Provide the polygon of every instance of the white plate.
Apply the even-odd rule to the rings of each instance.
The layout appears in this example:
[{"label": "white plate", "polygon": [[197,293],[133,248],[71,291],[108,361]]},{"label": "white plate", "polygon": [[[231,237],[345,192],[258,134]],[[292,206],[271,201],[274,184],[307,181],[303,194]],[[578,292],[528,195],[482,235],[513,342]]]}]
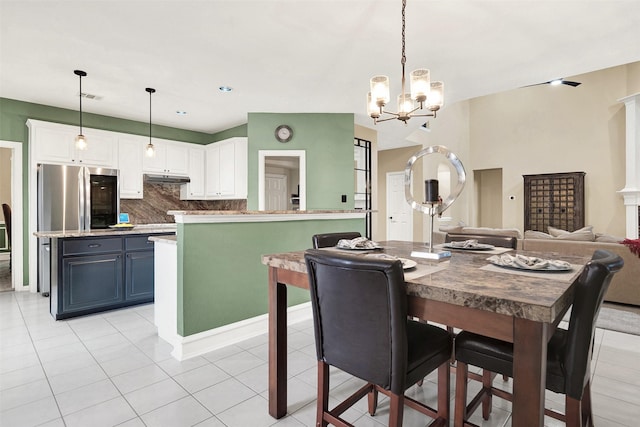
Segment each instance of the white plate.
[{"label": "white plate", "polygon": [[358,247],[354,248],[346,247],[335,246],[335,248],[343,250],[358,251],[369,251],[382,249],[382,247],[378,246],[377,246],[370,248],[364,248]]},{"label": "white plate", "polygon": [[417,266],[417,262],[413,260],[399,257],[397,257],[385,254],[369,254],[368,257],[372,257],[382,259],[390,259],[394,260],[397,259],[401,261],[402,262],[403,270],[407,270],[413,268]]},{"label": "white plate", "polygon": [[479,243],[473,246],[465,247],[452,245],[451,243],[446,243],[442,245],[442,246],[448,249],[461,250],[478,251],[482,251],[491,250],[495,248],[495,246],[488,244],[481,244]]},{"label": "white plate", "polygon": [[[570,271],[574,268],[570,264],[564,261],[539,259],[539,263],[531,265],[527,265],[523,263],[518,263],[513,261],[509,262],[509,258],[513,259],[516,258],[509,255],[500,255],[487,258],[487,259],[491,264],[501,267],[519,270],[547,272],[563,272]],[[505,259],[504,256],[510,257]]]}]

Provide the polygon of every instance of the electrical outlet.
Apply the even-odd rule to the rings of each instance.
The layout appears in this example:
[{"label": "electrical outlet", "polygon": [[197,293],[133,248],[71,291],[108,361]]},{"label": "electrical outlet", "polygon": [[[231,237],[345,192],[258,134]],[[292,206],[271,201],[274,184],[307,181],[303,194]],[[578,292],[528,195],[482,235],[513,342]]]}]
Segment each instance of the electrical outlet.
[{"label": "electrical outlet", "polygon": [[342,203],[346,203],[347,201],[347,195],[342,195],[341,198]]}]

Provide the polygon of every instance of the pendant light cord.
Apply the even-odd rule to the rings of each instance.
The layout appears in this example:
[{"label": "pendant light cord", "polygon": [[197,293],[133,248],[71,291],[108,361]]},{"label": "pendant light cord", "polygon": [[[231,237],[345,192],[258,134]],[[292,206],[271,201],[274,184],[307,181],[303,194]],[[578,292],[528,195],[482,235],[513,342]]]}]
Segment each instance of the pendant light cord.
[{"label": "pendant light cord", "polygon": [[80,134],[81,135],[83,134],[82,117],[82,75],[79,75],[79,103],[80,109],[79,114]]},{"label": "pendant light cord", "polygon": [[401,96],[404,104],[405,98],[405,65],[406,61],[405,46],[405,18],[406,0],[402,0],[402,33],[401,31],[402,39],[402,55],[401,59],[402,71],[402,89]]}]

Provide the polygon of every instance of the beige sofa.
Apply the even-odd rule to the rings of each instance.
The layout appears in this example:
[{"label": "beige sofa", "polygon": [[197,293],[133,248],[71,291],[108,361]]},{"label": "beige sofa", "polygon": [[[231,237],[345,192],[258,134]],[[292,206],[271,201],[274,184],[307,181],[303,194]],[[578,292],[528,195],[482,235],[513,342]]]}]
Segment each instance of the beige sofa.
[{"label": "beige sofa", "polygon": [[[566,235],[562,238],[529,238],[536,233],[526,232],[524,238],[518,230],[510,229],[495,229],[471,227],[454,227],[447,229],[442,229],[438,232],[434,232],[434,244],[443,243],[447,232],[458,234],[476,234],[513,236],[518,237],[518,250],[564,254],[590,257],[598,249],[608,250],[621,256],[624,261],[624,268],[615,275],[605,296],[605,301],[640,306],[640,258],[629,250],[626,246],[616,242],[598,241],[588,241],[570,240]],[[537,234],[541,237],[545,237],[543,232]]]}]

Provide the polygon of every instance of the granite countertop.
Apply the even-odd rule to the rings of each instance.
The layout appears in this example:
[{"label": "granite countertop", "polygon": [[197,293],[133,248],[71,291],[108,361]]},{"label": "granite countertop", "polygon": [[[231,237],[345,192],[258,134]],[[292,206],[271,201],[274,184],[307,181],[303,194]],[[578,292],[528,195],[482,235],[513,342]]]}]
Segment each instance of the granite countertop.
[{"label": "granite countertop", "polygon": [[139,224],[129,229],[98,229],[82,231],[78,230],[39,231],[33,234],[37,237],[56,238],[72,238],[95,237],[104,237],[120,235],[150,234],[176,232],[178,226],[174,223],[168,223],[164,224]]},{"label": "granite countertop", "polygon": [[236,210],[172,210],[167,213],[170,215],[276,215],[289,214],[293,215],[308,214],[325,214],[348,213],[366,213],[369,211],[363,210],[291,210],[251,211],[244,210],[240,211]]},{"label": "granite countertop", "polygon": [[177,245],[177,236],[175,235],[161,235],[157,236],[150,236],[149,239],[150,241],[162,243],[166,243],[170,244]]}]

